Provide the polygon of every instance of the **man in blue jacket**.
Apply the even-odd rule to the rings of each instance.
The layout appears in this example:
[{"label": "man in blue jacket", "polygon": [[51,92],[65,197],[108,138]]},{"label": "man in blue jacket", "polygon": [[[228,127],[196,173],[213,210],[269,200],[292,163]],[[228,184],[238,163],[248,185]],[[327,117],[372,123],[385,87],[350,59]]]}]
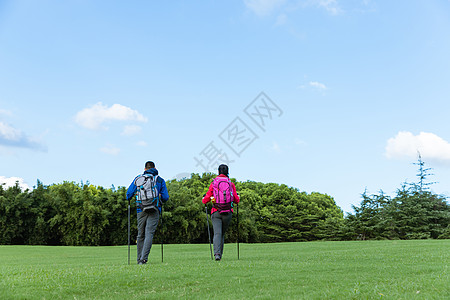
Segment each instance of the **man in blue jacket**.
[{"label": "man in blue jacket", "polygon": [[[161,202],[165,203],[169,199],[169,195],[167,189],[164,179],[158,176],[158,172],[153,161],[146,161],[145,166],[144,173],[136,177],[130,185],[127,191],[127,201],[134,197],[136,193],[141,193],[137,198],[137,227],[138,231],[137,240],[137,260],[138,264],[142,265],[147,263],[149,254],[152,246],[152,241],[158,224],[161,211]],[[136,184],[141,185],[143,181],[143,180],[150,178],[157,182],[155,185],[157,192],[157,196],[161,201],[157,200],[155,201],[156,209],[143,209],[142,200],[140,195],[142,195],[143,185],[138,187]]]}]

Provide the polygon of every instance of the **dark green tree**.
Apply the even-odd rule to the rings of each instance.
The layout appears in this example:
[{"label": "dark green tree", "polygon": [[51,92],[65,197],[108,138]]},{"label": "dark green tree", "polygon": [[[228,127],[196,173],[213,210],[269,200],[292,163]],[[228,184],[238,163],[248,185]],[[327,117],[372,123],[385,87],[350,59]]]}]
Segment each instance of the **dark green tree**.
[{"label": "dark green tree", "polygon": [[362,200],[359,207],[352,205],[353,210],[355,211],[355,215],[349,215],[347,219],[347,224],[353,227],[353,238],[361,239],[361,240],[382,238],[385,237],[383,233],[385,229],[382,225],[387,223],[387,218],[383,212],[386,207],[390,202],[390,198],[380,191],[380,194],[368,195],[366,189],[362,195],[361,194]]},{"label": "dark green tree", "polygon": [[350,214],[346,217],[344,226],[347,238],[354,239],[356,235],[362,239],[380,239],[384,238],[397,239],[445,238],[450,224],[450,208],[444,196],[434,194],[429,187],[433,182],[428,182],[428,177],[434,174],[428,173],[432,168],[426,168],[419,152],[418,158],[418,162],[413,164],[418,165],[417,182],[413,183],[405,183],[397,191],[396,196],[392,198],[385,196],[382,191],[379,195],[374,195],[368,196],[365,191],[362,195],[363,200],[359,206],[352,206],[356,214]]}]

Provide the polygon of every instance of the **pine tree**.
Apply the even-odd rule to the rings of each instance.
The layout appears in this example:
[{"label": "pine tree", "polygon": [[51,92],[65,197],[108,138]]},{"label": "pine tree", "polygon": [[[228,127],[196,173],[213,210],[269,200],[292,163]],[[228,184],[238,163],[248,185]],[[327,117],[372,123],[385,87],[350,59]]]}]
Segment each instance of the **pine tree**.
[{"label": "pine tree", "polygon": [[449,223],[450,217],[449,211],[449,206],[446,202],[446,198],[442,196],[432,193],[429,186],[436,182],[427,182],[428,177],[435,174],[428,173],[433,168],[425,168],[425,163],[418,152],[418,162],[413,164],[418,165],[418,171],[417,175],[418,179],[417,183],[404,184],[401,189],[397,190],[397,195],[394,199],[394,203],[396,207],[393,218],[395,219],[398,233],[400,238],[407,239],[436,238],[441,235]]},{"label": "pine tree", "polygon": [[431,168],[425,168],[425,163],[422,159],[420,152],[418,150],[418,160],[415,164],[414,162],[413,164],[418,166],[418,172],[416,175],[418,178],[418,183],[414,183],[410,184],[412,186],[420,192],[427,190],[429,190],[429,186],[436,183],[437,182],[426,182],[427,177],[434,175],[433,173],[428,173],[433,169]]}]

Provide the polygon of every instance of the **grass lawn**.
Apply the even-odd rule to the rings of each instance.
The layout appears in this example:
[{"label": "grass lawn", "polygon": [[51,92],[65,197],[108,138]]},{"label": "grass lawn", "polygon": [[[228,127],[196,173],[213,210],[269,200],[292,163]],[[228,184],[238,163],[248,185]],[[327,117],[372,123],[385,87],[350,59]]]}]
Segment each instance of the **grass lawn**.
[{"label": "grass lawn", "polygon": [[419,240],[413,241],[325,242],[265,244],[240,244],[240,260],[237,260],[236,244],[226,244],[222,262],[210,261],[209,245],[164,245],[164,263],[162,263],[160,245],[153,245],[148,265],[138,266],[135,261],[136,247],[132,247],[132,265],[127,265],[127,246],[105,247],[0,246],[0,299],[147,299],[151,298],[224,299],[382,299],[450,299],[450,240]]}]

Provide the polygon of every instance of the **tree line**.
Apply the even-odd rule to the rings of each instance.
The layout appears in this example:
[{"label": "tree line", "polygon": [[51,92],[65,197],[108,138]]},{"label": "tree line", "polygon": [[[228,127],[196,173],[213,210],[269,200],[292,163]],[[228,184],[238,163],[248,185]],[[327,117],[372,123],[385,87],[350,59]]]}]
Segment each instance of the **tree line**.
[{"label": "tree line", "polygon": [[430,190],[430,186],[435,182],[428,182],[431,168],[425,168],[425,164],[422,159],[419,152],[417,167],[418,165],[417,182],[413,183],[404,182],[396,192],[394,197],[387,196],[382,190],[377,194],[369,195],[366,190],[362,195],[362,200],[359,206],[352,206],[354,213],[347,216],[342,231],[344,239],[357,238],[362,240],[371,239],[446,239],[450,238],[450,207],[445,196],[435,194]]},{"label": "tree line", "polygon": [[[354,213],[345,216],[331,196],[315,192],[307,193],[283,184],[254,182],[253,181],[241,182],[232,179],[241,197],[239,208],[239,229],[235,217],[227,234],[227,242],[236,242],[238,230],[240,242],[256,243],[261,242],[292,242],[326,240],[450,238],[450,206],[444,197],[433,193],[423,186],[423,181],[416,184],[403,184],[394,198],[388,197],[382,192],[370,196],[364,191],[360,206],[353,206]],[[107,188],[86,183],[65,182],[46,186],[38,180],[33,190],[21,190],[18,183],[12,187],[5,188],[0,184],[0,244],[55,245],[120,245],[127,244],[128,204],[125,187]],[[170,199],[163,207],[163,226],[159,225],[154,242],[159,243],[164,235],[164,243],[208,243],[205,207],[200,201],[215,176],[213,173],[194,174],[188,179],[166,181]],[[137,235],[135,203],[131,201],[131,232],[133,238]]]}]

